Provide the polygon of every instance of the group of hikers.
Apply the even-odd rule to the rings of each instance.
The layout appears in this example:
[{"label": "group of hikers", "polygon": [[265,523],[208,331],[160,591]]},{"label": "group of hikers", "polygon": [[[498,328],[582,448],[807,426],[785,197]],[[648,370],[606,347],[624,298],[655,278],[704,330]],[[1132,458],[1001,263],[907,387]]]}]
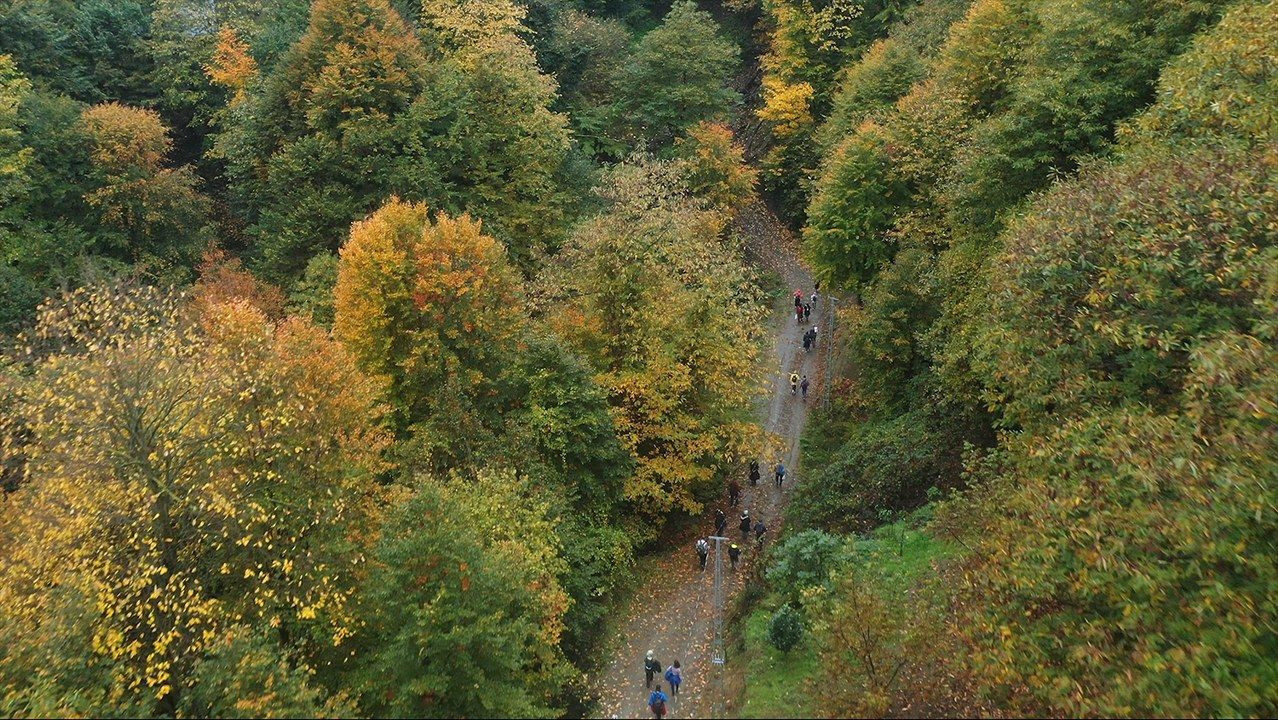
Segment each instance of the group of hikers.
[{"label": "group of hikers", "polygon": [[[738,527],[741,533],[741,543],[748,541],[750,531],[754,532],[756,546],[762,546],[767,529],[762,519],[752,519],[749,510],[745,509],[740,514]],[[710,537],[698,539],[695,545],[701,571],[705,570],[710,548]],[[726,538],[726,531],[728,520],[727,515],[723,509],[715,509],[714,536]],[[728,507],[736,507],[740,504],[741,486],[737,480],[733,479],[728,482]],[[751,485],[756,487],[761,476],[758,460],[750,460],[748,477]],[[774,469],[774,483],[777,488],[781,488],[786,477],[786,469],[783,463],[778,463]],[[735,569],[740,558],[740,547],[735,543],[730,543],[728,553],[732,569]]]},{"label": "group of hikers", "polygon": [[[667,714],[667,705],[673,697],[678,697],[682,679],[682,668],[677,660],[663,672],[662,664],[655,658],[654,651],[649,650],[644,659],[645,687],[651,690],[648,700],[649,711],[659,720]],[[762,548],[767,529],[762,519],[752,519],[749,509],[742,509],[738,525],[743,545],[753,530],[757,550]],[[807,320],[818,300],[819,282],[811,295],[810,302],[805,304],[802,292],[796,289],[794,296],[796,320],[801,324]],[[700,571],[705,570],[710,550],[710,537],[698,538],[695,545]],[[800,377],[798,373],[791,373],[790,381],[792,395],[801,392],[806,400],[810,384],[806,374]],[[729,508],[735,508],[741,503],[741,484],[735,479],[730,479],[727,486]],[[726,539],[727,515],[723,509],[716,509],[715,514],[715,537]],[[818,328],[813,326],[802,334],[805,353],[816,345]],[[748,478],[751,486],[757,486],[761,476],[759,460],[750,460]],[[732,570],[736,569],[741,556],[741,547],[735,542],[729,544],[728,553]],[[787,472],[783,463],[778,462],[774,468],[773,475],[775,485],[779,490],[785,481]],[[661,676],[669,684],[670,694],[662,691]],[[658,681],[653,689],[654,677]]]},{"label": "group of hikers", "polygon": [[794,301],[796,321],[799,325],[810,319],[812,308],[816,306],[818,301],[818,293],[816,290],[812,293],[810,302],[804,302],[803,292],[796,289],[794,293]]},{"label": "group of hikers", "polygon": [[[802,325],[810,316],[812,306],[816,305],[818,298],[817,289],[811,294],[811,304],[803,302],[803,294],[801,290],[795,289],[794,294],[796,320]],[[797,372],[792,372],[790,376],[791,395],[796,395],[802,390],[802,397],[806,400],[809,387],[809,381],[805,373],[801,378]],[[820,328],[814,325],[803,332],[802,341],[804,352],[808,352],[816,346]],[[819,290],[819,280],[815,286]]]},{"label": "group of hikers", "polygon": [[645,677],[645,687],[652,690],[648,699],[648,705],[655,718],[663,718],[667,713],[666,705],[672,696],[678,697],[682,679],[682,672],[680,663],[677,659],[670,667],[665,669],[664,678],[669,683],[670,691],[669,696],[663,691],[659,678],[653,690],[653,682],[654,678],[662,675],[662,665],[655,657],[654,650],[649,650],[646,655],[644,663]]},{"label": "group of hikers", "polygon": [[[670,696],[663,692],[660,680],[662,668],[650,649],[644,660],[645,686],[651,689],[654,677],[659,678],[656,687],[649,696],[649,707],[655,718],[662,718],[666,713],[666,705],[672,695],[677,697],[682,679],[682,670],[678,661],[665,670],[664,676],[670,687]],[[752,519],[749,510],[745,509],[740,514],[738,525],[743,545],[753,531],[757,550],[763,546],[767,528],[762,519]],[[695,545],[700,570],[705,571],[710,550],[710,537],[698,538]],[[728,519],[724,509],[716,509],[714,522],[715,536],[726,539]],[[729,507],[735,507],[740,503],[741,485],[734,479],[728,483]],[[757,486],[761,476],[759,460],[750,460],[748,475],[751,486]],[[741,546],[734,542],[729,544],[728,555],[733,571],[741,559]],[[773,476],[776,487],[781,488],[787,473],[784,463],[778,463],[774,469]]]}]

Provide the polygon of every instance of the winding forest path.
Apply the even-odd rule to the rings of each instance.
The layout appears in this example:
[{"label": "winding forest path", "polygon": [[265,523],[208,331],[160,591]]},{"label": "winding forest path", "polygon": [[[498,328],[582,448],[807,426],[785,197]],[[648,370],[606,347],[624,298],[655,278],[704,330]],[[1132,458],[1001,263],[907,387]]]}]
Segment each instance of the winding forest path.
[{"label": "winding forest path", "polygon": [[[599,716],[613,718],[651,718],[646,702],[649,692],[644,686],[643,660],[646,652],[652,649],[663,667],[680,660],[684,675],[682,696],[670,702],[668,718],[709,717],[726,701],[724,685],[714,682],[715,668],[711,662],[713,625],[713,550],[705,572],[699,571],[694,547],[696,534],[673,541],[670,550],[642,558],[644,576],[654,580],[618,611],[623,619],[615,623],[616,634],[607,645],[612,655],[595,679]],[[788,294],[777,301],[771,321],[770,391],[759,402],[760,423],[781,452],[769,452],[761,447],[761,481],[751,488],[743,472],[741,508],[723,507],[729,516],[728,536],[739,541],[738,520],[741,509],[749,509],[753,520],[762,517],[768,529],[768,542],[778,537],[781,510],[794,484],[803,480],[798,468],[799,442],[809,406],[789,393],[788,378],[791,372],[807,375],[813,382],[807,403],[815,403],[820,396],[824,353],[802,352],[802,329],[794,320],[792,298]],[[747,257],[760,268],[778,273],[787,288],[812,293],[812,277],[798,260],[797,241],[762,202],[755,202],[739,211],[733,226],[745,239]],[[725,608],[730,607],[754,561],[753,540],[742,544],[742,562],[734,572],[724,557]],[[783,461],[789,471],[782,490],[775,489],[771,470],[777,460]],[[824,301],[813,312],[812,324],[829,328]],[[712,534],[712,507],[696,531],[702,536]]]}]

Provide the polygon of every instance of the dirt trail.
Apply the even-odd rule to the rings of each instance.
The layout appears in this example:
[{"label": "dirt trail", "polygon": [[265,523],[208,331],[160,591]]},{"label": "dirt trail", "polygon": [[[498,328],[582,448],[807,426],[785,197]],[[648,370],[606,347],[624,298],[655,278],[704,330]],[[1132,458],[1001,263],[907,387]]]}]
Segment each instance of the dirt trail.
[{"label": "dirt trail", "polygon": [[[651,649],[664,667],[679,659],[684,673],[683,695],[670,703],[668,718],[709,717],[727,701],[712,680],[715,670],[710,660],[712,637],[713,551],[704,573],[698,570],[694,546],[694,536],[668,551],[641,559],[657,583],[642,590],[622,612],[625,619],[617,624],[619,631],[609,644],[610,659],[594,680],[600,700],[596,713],[603,718],[650,718],[642,666],[645,653]],[[788,378],[791,372],[807,375],[813,383],[807,404],[815,403],[820,396],[821,352],[803,353],[801,339],[802,328],[794,319],[792,298],[781,298],[772,312],[771,391],[759,401],[759,414],[765,430],[783,443],[780,456],[760,456],[762,477],[757,487],[751,487],[744,476],[741,508],[724,508],[730,519],[727,534],[742,547],[742,562],[734,572],[724,557],[725,607],[729,607],[754,559],[753,541],[741,543],[737,520],[742,508],[749,509],[753,518],[762,517],[768,528],[768,542],[774,541],[779,532],[781,508],[795,483],[804,481],[799,465],[799,440],[809,406],[789,393]],[[747,256],[753,263],[780,274],[788,287],[812,291],[811,275],[799,264],[796,240],[761,202],[755,202],[740,211],[733,225],[746,239]],[[777,491],[772,480],[772,468],[778,458],[784,462],[788,471],[784,487]],[[812,323],[821,326],[823,343],[827,322],[824,303],[813,309]],[[712,520],[707,515],[701,535],[713,534]]]}]

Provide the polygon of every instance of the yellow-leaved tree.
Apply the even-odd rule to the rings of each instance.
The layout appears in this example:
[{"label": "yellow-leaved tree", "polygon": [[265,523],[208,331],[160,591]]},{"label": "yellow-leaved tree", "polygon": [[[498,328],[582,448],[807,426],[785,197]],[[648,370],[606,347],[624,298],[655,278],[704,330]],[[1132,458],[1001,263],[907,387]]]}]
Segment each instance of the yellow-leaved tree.
[{"label": "yellow-leaved tree", "polygon": [[[24,432],[6,438],[5,456],[19,458],[24,476],[0,513],[0,545],[8,556],[0,569],[0,643],[7,649],[0,670],[4,714],[227,714],[280,715],[343,712],[309,683],[310,668],[335,662],[353,629],[352,597],[377,486],[373,481],[387,438],[379,428],[378,384],[357,370],[348,353],[322,331],[297,319],[274,325],[247,303],[216,304],[202,319],[181,295],[144,287],[85,288],[43,307],[24,353],[3,378]],[[245,694],[210,691],[230,674]]]},{"label": "yellow-leaved tree", "polygon": [[639,158],[616,169],[600,192],[612,207],[578,229],[563,256],[561,272],[549,281],[543,309],[549,322],[581,349],[597,370],[596,380],[608,391],[619,438],[637,460],[636,470],[626,482],[624,497],[648,521],[674,511],[697,513],[731,466],[757,448],[758,428],[753,420],[752,401],[757,392],[761,306],[734,243],[724,238],[726,215],[687,192],[687,165]]}]

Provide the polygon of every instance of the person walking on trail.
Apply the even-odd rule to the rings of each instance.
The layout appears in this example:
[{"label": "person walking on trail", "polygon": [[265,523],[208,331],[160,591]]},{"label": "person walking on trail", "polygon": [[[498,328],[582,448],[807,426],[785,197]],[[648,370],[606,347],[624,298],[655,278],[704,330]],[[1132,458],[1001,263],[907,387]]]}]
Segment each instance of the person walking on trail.
[{"label": "person walking on trail", "polygon": [[794,301],[796,308],[802,305],[802,299],[803,295],[801,290],[796,289],[794,293]]},{"label": "person walking on trail", "polygon": [[738,481],[734,478],[729,480],[727,488],[728,492],[729,507],[736,507],[739,503],[741,487]]},{"label": "person walking on trail", "polygon": [[796,323],[802,324],[804,320],[803,308],[802,304],[796,304],[795,310],[796,316]]},{"label": "person walking on trail", "polygon": [[803,309],[804,320],[806,321],[809,319],[811,311],[811,305],[807,304],[804,304]]},{"label": "person walking on trail", "polygon": [[740,547],[734,543],[730,545],[728,554],[730,559],[732,569],[735,570],[740,557]]},{"label": "person walking on trail", "polygon": [[680,689],[682,681],[682,674],[680,662],[677,660],[667,669],[664,677],[669,684],[671,689],[670,695],[677,698],[680,694]]},{"label": "person walking on trail", "polygon": [[758,460],[751,460],[749,468],[749,478],[751,486],[757,486],[760,475],[759,465]]},{"label": "person walking on trail", "polygon": [[777,488],[781,487],[786,475],[786,470],[783,464],[779,463],[775,468],[774,477],[775,484]]},{"label": "person walking on trail", "polygon": [[656,658],[653,650],[649,650],[646,655],[644,663],[645,677],[645,687],[649,689],[652,685],[653,675],[659,675],[663,667]]},{"label": "person walking on trail", "polygon": [[722,537],[727,524],[726,516],[722,509],[716,509],[715,524],[716,535]]},{"label": "person walking on trail", "polygon": [[650,710],[655,718],[659,720],[665,716],[667,712],[666,704],[670,698],[662,691],[660,682],[658,683],[655,690],[649,695],[648,704]]},{"label": "person walking on trail", "polygon": [[818,340],[819,331],[818,327],[814,325],[810,330],[812,338],[812,345],[814,348],[817,344]]},{"label": "person walking on trail", "polygon": [[803,399],[807,397],[810,384],[808,379],[806,375],[804,375],[800,384],[801,391]]},{"label": "person walking on trail", "polygon": [[805,331],[802,337],[803,347],[805,353],[811,349],[811,336],[810,331]]},{"label": "person walking on trail", "polygon": [[709,549],[708,541],[702,537],[696,541],[695,548],[699,559],[700,569],[701,571],[705,571]]},{"label": "person walking on trail", "polygon": [[747,540],[749,532],[751,528],[751,521],[749,511],[745,510],[741,514],[739,526],[743,542]]},{"label": "person walking on trail", "polygon": [[792,394],[793,395],[797,394],[797,388],[799,381],[799,375],[796,373],[792,373],[789,378]]},{"label": "person walking on trail", "polygon": [[818,294],[815,289],[811,296],[811,305],[814,306],[818,303]]},{"label": "person walking on trail", "polygon": [[764,538],[766,531],[766,527],[761,520],[755,523],[754,528],[756,543],[756,547],[761,548],[764,542]]}]

